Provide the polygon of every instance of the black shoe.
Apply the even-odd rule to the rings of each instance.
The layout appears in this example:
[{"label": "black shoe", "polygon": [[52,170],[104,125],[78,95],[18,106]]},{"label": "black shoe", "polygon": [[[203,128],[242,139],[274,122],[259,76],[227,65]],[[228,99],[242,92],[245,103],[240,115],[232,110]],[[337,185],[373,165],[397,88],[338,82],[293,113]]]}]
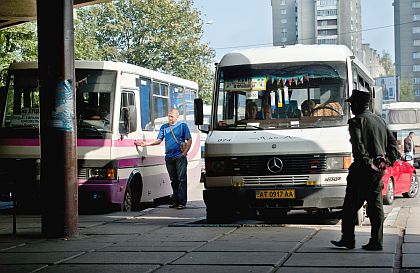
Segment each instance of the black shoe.
[{"label": "black shoe", "polygon": [[186,206],[181,204],[180,203],[177,207],[177,209],[182,209],[186,208]]},{"label": "black shoe", "polygon": [[332,244],[338,247],[345,247],[349,249],[354,249],[355,247],[355,242],[353,241],[344,241],[342,238],[340,241],[336,241],[332,240],[331,241]]},{"label": "black shoe", "polygon": [[373,251],[379,251],[383,250],[382,244],[381,246],[379,243],[369,242],[368,244],[364,245],[362,245],[362,247],[364,250]]},{"label": "black shoe", "polygon": [[177,203],[173,203],[169,205],[169,208],[177,208],[178,206],[178,204]]}]

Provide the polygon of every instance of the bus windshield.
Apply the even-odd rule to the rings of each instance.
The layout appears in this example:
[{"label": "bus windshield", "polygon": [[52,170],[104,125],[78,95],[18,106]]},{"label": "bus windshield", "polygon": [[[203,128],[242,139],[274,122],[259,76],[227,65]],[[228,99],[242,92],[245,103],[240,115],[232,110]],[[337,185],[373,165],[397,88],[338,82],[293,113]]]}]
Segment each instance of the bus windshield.
[{"label": "bus windshield", "polygon": [[[109,71],[89,69],[76,69],[76,81],[75,85],[76,91],[76,110],[78,133],[78,138],[104,138],[105,134],[111,132],[114,95],[116,76],[116,71]],[[40,116],[40,96],[39,91],[40,89],[37,69],[17,69],[10,72],[5,120],[3,127],[12,129],[17,128],[28,127],[39,128]]]},{"label": "bus windshield", "polygon": [[307,62],[303,63],[276,63],[220,67],[218,78],[216,102],[216,110],[215,129],[224,130],[251,129],[249,130],[270,129],[342,126],[347,124],[348,114],[347,106],[344,102],[347,88],[346,80],[347,76],[346,64],[342,62]]}]

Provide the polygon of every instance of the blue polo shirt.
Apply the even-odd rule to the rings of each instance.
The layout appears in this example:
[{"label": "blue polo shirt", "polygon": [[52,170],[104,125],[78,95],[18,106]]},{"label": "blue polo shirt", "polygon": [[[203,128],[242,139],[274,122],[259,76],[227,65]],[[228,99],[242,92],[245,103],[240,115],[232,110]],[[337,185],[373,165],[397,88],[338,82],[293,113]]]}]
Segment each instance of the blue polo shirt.
[{"label": "blue polo shirt", "polygon": [[177,144],[172,133],[171,132],[169,123],[163,124],[160,128],[159,134],[156,139],[165,140],[165,158],[176,158],[182,155],[179,145],[182,142],[191,138],[190,130],[186,124],[181,122],[177,122],[171,126],[174,134],[179,142]]}]

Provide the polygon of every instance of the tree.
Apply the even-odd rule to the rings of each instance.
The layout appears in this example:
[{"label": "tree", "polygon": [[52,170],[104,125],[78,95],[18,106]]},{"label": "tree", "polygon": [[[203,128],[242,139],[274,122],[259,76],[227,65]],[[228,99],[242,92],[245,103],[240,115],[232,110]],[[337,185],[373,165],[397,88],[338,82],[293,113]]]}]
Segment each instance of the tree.
[{"label": "tree", "polygon": [[384,51],[382,51],[382,55],[379,60],[380,64],[384,67],[385,71],[385,75],[390,76],[396,75],[395,74],[395,67],[393,62],[392,61],[391,56],[388,52]]},{"label": "tree", "polygon": [[30,22],[24,24],[0,30],[0,44],[2,45],[0,48],[0,85],[5,84],[4,79],[5,81],[6,71],[8,67],[12,62],[19,61],[33,61],[37,59],[37,41],[36,22]]},{"label": "tree", "polygon": [[207,103],[211,97],[212,78],[211,65],[215,52],[206,44],[200,44],[203,23],[197,10],[193,9],[191,0],[117,0],[108,3],[82,8],[77,11],[77,20],[75,28],[76,45],[75,56],[80,59],[97,59],[126,62],[167,73],[198,82],[200,95]]},{"label": "tree", "polygon": [[415,97],[414,97],[412,80],[402,80],[400,84],[400,101],[410,102],[415,101]]}]

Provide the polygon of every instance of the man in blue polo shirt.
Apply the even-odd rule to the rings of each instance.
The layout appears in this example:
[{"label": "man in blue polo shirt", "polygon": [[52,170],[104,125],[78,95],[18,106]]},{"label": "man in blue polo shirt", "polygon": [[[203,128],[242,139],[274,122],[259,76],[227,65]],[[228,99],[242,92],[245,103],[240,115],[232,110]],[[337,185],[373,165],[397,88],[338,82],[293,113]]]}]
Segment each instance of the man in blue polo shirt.
[{"label": "man in blue polo shirt", "polygon": [[[147,143],[143,141],[135,141],[135,145],[144,146],[159,145],[165,138],[165,158],[167,170],[169,174],[173,191],[172,202],[170,206],[172,208],[182,209],[186,207],[187,199],[187,154],[191,146],[192,142],[190,131],[186,123],[178,122],[179,112],[177,109],[172,109],[168,115],[168,123],[161,126],[156,140],[150,143]],[[180,144],[186,142],[185,150],[181,151]]]}]

